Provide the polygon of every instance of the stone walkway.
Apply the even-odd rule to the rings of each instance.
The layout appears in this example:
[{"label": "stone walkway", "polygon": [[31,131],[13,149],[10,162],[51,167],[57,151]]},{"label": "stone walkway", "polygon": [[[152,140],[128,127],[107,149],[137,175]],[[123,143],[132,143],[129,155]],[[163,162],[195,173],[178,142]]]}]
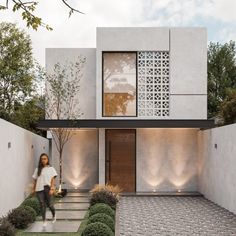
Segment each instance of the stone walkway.
[{"label": "stone walkway", "polygon": [[44,232],[57,233],[62,232],[60,233],[73,232],[77,232],[79,228],[81,221],[83,220],[87,210],[89,206],[89,193],[84,193],[72,192],[67,194],[67,196],[61,199],[55,203],[55,205],[57,220],[54,224],[51,221],[52,216],[50,211],[47,211],[46,216],[48,220],[47,227],[45,228],[42,227],[42,223],[41,216],[38,221],[34,222],[25,232]]},{"label": "stone walkway", "polygon": [[161,196],[157,197],[122,197],[118,206],[118,231],[116,235],[125,236],[148,236],[161,235],[163,236],[182,235],[180,236],[189,235],[225,236],[236,235],[236,216],[223,208],[202,197],[178,197]]}]

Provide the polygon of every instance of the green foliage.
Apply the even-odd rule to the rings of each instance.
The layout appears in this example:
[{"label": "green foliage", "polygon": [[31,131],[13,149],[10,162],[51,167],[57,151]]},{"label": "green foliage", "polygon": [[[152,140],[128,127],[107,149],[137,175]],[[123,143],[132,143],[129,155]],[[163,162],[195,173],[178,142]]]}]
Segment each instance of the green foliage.
[{"label": "green foliage", "polygon": [[90,217],[95,214],[99,213],[103,213],[108,215],[109,216],[113,219],[115,219],[115,212],[109,205],[102,203],[98,203],[90,207],[89,211],[89,215]]},{"label": "green foliage", "polygon": [[236,49],[235,42],[231,41],[228,43],[223,44],[217,43],[210,43],[208,49],[208,117],[214,117],[218,115],[220,111],[220,107],[223,100],[227,99],[227,90],[230,88],[236,88],[236,66],[235,62],[236,58]]},{"label": "green foliage", "polygon": [[43,103],[42,98],[36,96],[31,99],[27,101],[23,104],[15,104],[15,108],[11,121],[12,122],[17,125],[31,131],[41,135],[45,134],[42,130],[40,130],[36,129],[38,120],[43,120],[45,116],[45,112],[43,107],[40,105]]},{"label": "green foliage", "polygon": [[0,61],[0,112],[2,117],[4,118],[4,114],[8,118],[13,112],[15,103],[22,103],[30,94],[32,90],[33,76],[33,65],[32,48],[31,41],[29,37],[24,31],[17,28],[15,24],[2,22],[0,25],[0,50],[1,54]]},{"label": "green foliage", "polygon": [[20,229],[25,229],[28,225],[28,224],[32,222],[31,215],[31,213],[26,209],[22,207],[18,207],[9,212],[7,216],[7,220],[15,226],[15,228]]},{"label": "green foliage", "polygon": [[234,123],[236,123],[236,89],[228,89],[227,93],[227,97],[223,101],[220,107],[220,111],[219,115],[222,120],[222,121],[224,125]]},{"label": "green foliage", "polygon": [[[40,17],[35,14],[35,9],[36,11],[39,2],[37,1],[32,1],[12,0],[4,0],[6,1],[2,1],[0,6],[0,10],[6,10],[9,8],[9,4],[13,3],[12,11],[15,12],[21,12],[22,19],[26,22],[27,26],[27,27],[31,27],[32,29],[37,30],[41,25],[41,27],[45,27],[46,29],[51,31],[52,29],[49,25],[43,22],[41,17]],[[77,12],[83,14],[82,12],[77,9],[73,8],[67,1],[68,0],[61,0],[61,1],[69,10],[69,17],[70,17],[72,13]],[[5,3],[5,5],[1,5]]]},{"label": "green foliage", "polygon": [[29,223],[33,223],[36,219],[36,215],[37,217],[36,211],[31,207],[26,205],[22,205],[18,208],[22,208],[26,210],[27,210],[31,217],[31,222]]},{"label": "green foliage", "polygon": [[82,236],[114,236],[114,234],[110,228],[105,224],[100,222],[98,222],[94,223],[88,224],[82,234]]},{"label": "green foliage", "polygon": [[16,231],[15,228],[7,219],[3,218],[1,219],[0,220],[0,236],[15,236]]},{"label": "green foliage", "polygon": [[101,191],[93,192],[90,200],[90,205],[95,205],[97,203],[103,203],[107,204],[114,209],[115,209],[116,205],[118,201],[117,197],[111,192],[110,191],[102,190]]},{"label": "green foliage", "polygon": [[110,228],[114,233],[115,229],[115,223],[113,219],[108,215],[103,213],[99,213],[95,214],[90,217],[89,216],[88,223],[89,224],[99,222],[103,223],[110,227]]},{"label": "green foliage", "polygon": [[23,203],[22,202],[22,206],[28,206],[32,208],[33,208],[37,215],[41,214],[40,213],[40,204],[37,198],[36,197],[33,197],[25,199]]}]

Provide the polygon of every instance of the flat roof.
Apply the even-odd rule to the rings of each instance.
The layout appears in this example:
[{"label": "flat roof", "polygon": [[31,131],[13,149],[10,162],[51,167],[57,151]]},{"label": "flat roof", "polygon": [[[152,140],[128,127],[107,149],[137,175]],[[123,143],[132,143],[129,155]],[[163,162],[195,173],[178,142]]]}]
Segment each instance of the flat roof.
[{"label": "flat roof", "polygon": [[78,119],[76,120],[42,120],[37,123],[37,128],[47,130],[51,128],[195,128],[206,129],[215,127],[214,120],[200,119]]}]

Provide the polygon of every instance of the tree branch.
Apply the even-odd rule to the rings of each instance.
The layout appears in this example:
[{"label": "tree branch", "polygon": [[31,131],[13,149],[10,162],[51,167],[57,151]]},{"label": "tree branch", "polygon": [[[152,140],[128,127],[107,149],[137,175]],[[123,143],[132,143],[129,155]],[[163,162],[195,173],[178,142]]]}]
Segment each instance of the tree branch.
[{"label": "tree branch", "polygon": [[83,12],[79,11],[79,10],[72,7],[71,6],[71,5],[67,3],[67,0],[62,0],[62,1],[70,10],[70,16],[72,12],[73,14],[74,11],[80,13],[81,14],[85,14]]}]

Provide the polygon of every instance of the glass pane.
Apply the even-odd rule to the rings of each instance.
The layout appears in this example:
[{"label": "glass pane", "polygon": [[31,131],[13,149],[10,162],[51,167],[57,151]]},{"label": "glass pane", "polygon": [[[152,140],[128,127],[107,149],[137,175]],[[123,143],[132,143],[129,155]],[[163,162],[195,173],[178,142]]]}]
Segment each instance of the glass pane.
[{"label": "glass pane", "polygon": [[103,116],[136,116],[136,53],[103,53],[103,99]]}]

